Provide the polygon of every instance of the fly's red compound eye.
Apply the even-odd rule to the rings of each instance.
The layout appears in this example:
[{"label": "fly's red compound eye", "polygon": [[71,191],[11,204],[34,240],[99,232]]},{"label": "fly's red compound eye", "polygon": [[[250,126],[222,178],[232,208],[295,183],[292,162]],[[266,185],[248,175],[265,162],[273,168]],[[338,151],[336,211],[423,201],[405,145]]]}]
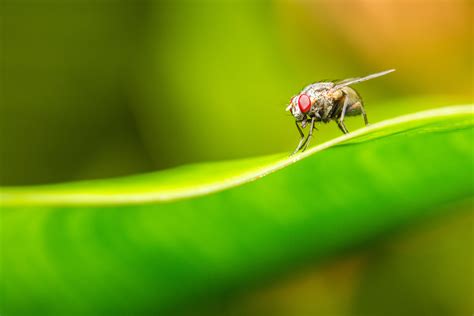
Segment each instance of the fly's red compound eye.
[{"label": "fly's red compound eye", "polygon": [[310,97],[306,94],[301,94],[298,98],[298,106],[301,112],[304,113],[310,112],[309,111],[311,107],[311,102]]}]

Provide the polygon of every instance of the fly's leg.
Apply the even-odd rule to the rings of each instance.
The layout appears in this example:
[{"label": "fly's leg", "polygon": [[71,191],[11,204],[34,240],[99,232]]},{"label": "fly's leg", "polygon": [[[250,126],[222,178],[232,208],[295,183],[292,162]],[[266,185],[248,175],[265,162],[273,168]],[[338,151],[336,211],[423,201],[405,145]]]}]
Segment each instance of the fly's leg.
[{"label": "fly's leg", "polygon": [[368,126],[369,125],[369,121],[368,120],[367,115],[364,108],[362,104],[360,105],[362,114],[364,119],[365,126]]},{"label": "fly's leg", "polygon": [[365,126],[368,126],[369,125],[369,121],[368,120],[367,115],[363,106],[361,102],[359,102],[355,105],[353,106],[356,108],[360,108],[360,112],[361,112],[364,119]]},{"label": "fly's leg", "polygon": [[293,155],[297,153],[300,150],[304,143],[305,136],[303,132],[300,127],[299,128],[298,122],[295,121],[295,124],[297,128],[301,138],[299,143],[295,150],[294,151],[291,155]]},{"label": "fly's leg", "polygon": [[362,114],[363,118],[364,118],[365,126],[368,126],[369,124],[368,120],[367,115],[364,108],[362,104],[363,103],[359,101],[348,107],[350,108],[346,109],[349,116],[352,112],[352,115],[355,115]]},{"label": "fly's leg", "polygon": [[343,105],[340,117],[339,118],[337,121],[338,126],[343,133],[345,134],[349,133],[344,123],[344,120],[349,103],[349,98],[346,96],[345,95]]},{"label": "fly's leg", "polygon": [[305,151],[307,148],[310,142],[312,137],[313,131],[315,129],[314,125],[315,121],[315,117],[312,117],[311,122],[310,129],[303,148],[302,151]]},{"label": "fly's leg", "polygon": [[342,133],[347,134],[348,132],[345,128],[345,126],[344,128],[338,120],[337,124],[339,128],[342,132]]}]

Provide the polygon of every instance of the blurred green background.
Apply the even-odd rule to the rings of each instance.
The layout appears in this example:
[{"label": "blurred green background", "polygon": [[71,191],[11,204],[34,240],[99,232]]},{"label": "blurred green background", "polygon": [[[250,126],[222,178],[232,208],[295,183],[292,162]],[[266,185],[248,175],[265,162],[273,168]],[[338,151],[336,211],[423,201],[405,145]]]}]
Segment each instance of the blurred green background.
[{"label": "blurred green background", "polygon": [[[472,1],[382,1],[368,0],[346,1],[273,1],[215,0],[157,1],[99,0],[50,1],[2,0],[1,7],[0,185],[30,184],[115,176],[160,169],[191,162],[236,158],[292,150],[298,139],[292,118],[283,110],[289,99],[307,84],[319,80],[359,76],[390,68],[398,69],[394,74],[357,86],[364,99],[371,122],[419,109],[389,107],[386,102],[397,98],[418,97],[437,101],[417,102],[424,108],[472,101]],[[334,124],[328,124],[317,135],[315,143],[340,135]],[[362,120],[356,117],[348,122],[352,129],[362,127]]]},{"label": "blurred green background", "polygon": [[[396,73],[356,86],[364,99],[370,122],[375,122],[401,114],[434,107],[473,102],[473,2],[468,0],[385,1],[367,0],[342,1],[198,0],[155,1],[137,0],[0,0],[0,185],[22,185],[119,176],[162,169],[193,162],[239,158],[293,150],[299,138],[293,120],[284,110],[290,98],[306,85],[314,81],[359,76],[391,68],[397,68]],[[203,311],[183,308],[185,314],[274,315],[392,315],[451,315],[472,313],[474,282],[472,244],[472,199],[441,207],[458,212],[456,216],[435,219],[394,234],[387,233],[386,238],[314,266],[306,266],[251,288],[246,288],[238,295],[223,294],[212,302],[201,302]],[[341,134],[334,123],[321,127],[313,142],[319,143]],[[417,99],[416,107],[389,106],[404,98]],[[363,126],[362,118],[351,118],[347,126],[352,130]]]}]

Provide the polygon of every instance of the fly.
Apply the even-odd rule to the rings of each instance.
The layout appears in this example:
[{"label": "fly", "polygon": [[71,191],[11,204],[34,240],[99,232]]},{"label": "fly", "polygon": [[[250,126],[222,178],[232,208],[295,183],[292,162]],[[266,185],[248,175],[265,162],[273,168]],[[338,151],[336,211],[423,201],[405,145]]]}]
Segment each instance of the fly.
[{"label": "fly", "polygon": [[[319,82],[311,84],[306,87],[297,95],[292,98],[286,110],[291,112],[295,119],[296,126],[301,137],[299,144],[293,153],[294,154],[301,150],[305,151],[311,140],[313,132],[315,128],[315,122],[322,122],[327,123],[333,120],[336,122],[339,128],[344,134],[349,133],[344,122],[345,116],[353,116],[362,115],[366,126],[369,124],[362,100],[359,95],[350,85],[376,78],[395,71],[395,69],[392,69],[357,78],[351,78],[339,81],[331,82]],[[302,130],[308,125],[309,123],[310,129],[306,138]]]}]

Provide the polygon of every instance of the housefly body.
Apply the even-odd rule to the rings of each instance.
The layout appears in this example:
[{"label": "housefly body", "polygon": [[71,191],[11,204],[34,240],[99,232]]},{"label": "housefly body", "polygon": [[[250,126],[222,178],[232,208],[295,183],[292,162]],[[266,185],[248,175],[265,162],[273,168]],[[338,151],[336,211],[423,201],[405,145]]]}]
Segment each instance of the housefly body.
[{"label": "housefly body", "polygon": [[[293,153],[294,154],[301,150],[304,151],[310,143],[315,126],[315,122],[328,122],[334,120],[342,132],[346,134],[348,131],[344,123],[344,117],[362,115],[367,126],[369,124],[362,100],[358,93],[350,86],[354,84],[382,76],[396,70],[392,69],[362,77],[346,79],[340,81],[318,82],[311,84],[306,87],[297,95],[292,98],[286,110],[291,112],[295,119],[296,126],[301,137],[299,144]],[[302,130],[309,124],[310,128],[306,138]]]}]

